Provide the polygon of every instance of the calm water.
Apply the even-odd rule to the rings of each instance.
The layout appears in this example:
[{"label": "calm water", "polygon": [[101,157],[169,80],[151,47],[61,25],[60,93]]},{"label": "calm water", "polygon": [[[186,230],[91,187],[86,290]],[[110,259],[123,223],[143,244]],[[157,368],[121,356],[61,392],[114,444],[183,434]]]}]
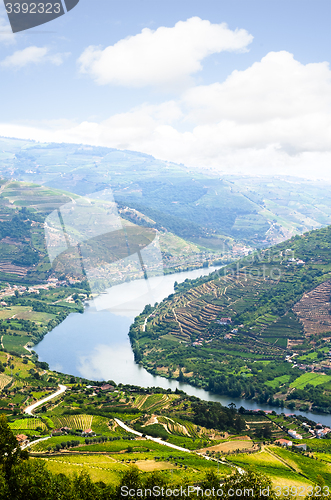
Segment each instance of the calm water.
[{"label": "calm water", "polygon": [[118,383],[138,385],[144,387],[156,386],[174,390],[178,388],[191,395],[210,401],[219,401],[225,406],[231,402],[249,409],[255,409],[274,410],[279,413],[281,412],[302,414],[313,420],[321,422],[327,425],[331,425],[331,415],[320,415],[308,412],[301,412],[277,408],[238,398],[232,398],[225,396],[219,396],[201,389],[195,388],[190,385],[150,374],[143,368],[135,363],[128,336],[128,331],[134,317],[141,312],[146,304],[154,304],[174,292],[174,281],[182,282],[187,278],[191,279],[208,274],[217,268],[209,268],[169,275],[156,279],[148,293],[139,294],[139,290],[143,290],[144,280],[124,284],[110,290],[109,294],[103,294],[93,301],[90,301],[83,314],[74,313],[69,315],[65,321],[50,332],[45,337],[35,348],[39,356],[39,360],[48,362],[51,369],[93,380],[113,380]]}]

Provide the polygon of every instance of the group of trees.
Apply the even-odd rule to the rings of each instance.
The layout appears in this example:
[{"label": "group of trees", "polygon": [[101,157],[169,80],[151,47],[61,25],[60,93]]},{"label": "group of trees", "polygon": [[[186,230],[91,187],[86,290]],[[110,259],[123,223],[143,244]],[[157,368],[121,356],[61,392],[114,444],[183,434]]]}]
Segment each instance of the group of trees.
[{"label": "group of trees", "polygon": [[224,367],[224,372],[217,375],[212,375],[209,377],[208,388],[211,391],[223,395],[228,395],[232,397],[238,397],[243,396],[247,399],[255,398],[261,403],[267,403],[278,406],[282,403],[274,399],[274,395],[279,389],[278,385],[273,387],[266,385],[267,382],[283,375],[289,375],[289,379],[288,384],[294,381],[300,374],[299,369],[293,369],[289,363],[281,363],[271,362],[266,365],[257,363],[251,364],[250,373],[253,375],[249,378],[242,375],[227,374],[227,367]]},{"label": "group of trees", "polygon": [[13,255],[12,263],[15,265],[26,266],[30,266],[37,263],[40,257],[38,252],[32,245],[30,232],[31,228],[31,222],[30,218],[31,214],[24,206],[19,212],[14,213],[14,215],[6,220],[0,221],[0,239],[7,237],[10,237],[22,243],[21,245],[17,247],[17,251]]},{"label": "group of trees", "polygon": [[62,449],[79,446],[80,442],[79,440],[67,440],[69,441],[64,441],[55,445],[55,451],[59,451]]},{"label": "group of trees", "polygon": [[20,319],[14,318],[16,319],[12,319],[0,320],[0,330],[1,332],[5,332],[9,329],[19,331],[24,331],[29,333],[33,333],[38,331],[38,328],[35,322],[29,321],[31,320]]},{"label": "group of trees", "polygon": [[330,396],[327,394],[325,394],[325,389],[322,383],[322,386],[315,386],[308,384],[302,389],[296,389],[287,396],[287,400],[299,400],[303,401],[312,402],[314,409],[327,413],[331,413],[331,407]]},{"label": "group of trees", "polygon": [[209,428],[217,429],[222,431],[227,430],[233,430],[236,432],[240,432],[246,428],[246,424],[244,419],[238,412],[233,405],[229,408],[223,406],[219,403],[215,402],[207,402],[198,400],[198,401],[192,403],[191,408],[193,413],[192,420],[194,424],[204,427]]},{"label": "group of trees", "polygon": [[22,211],[18,213],[15,213],[12,217],[8,217],[8,219],[0,222],[0,239],[7,237],[12,237],[10,238],[21,240],[22,238],[26,238],[30,236],[31,221],[27,217],[27,211]]}]

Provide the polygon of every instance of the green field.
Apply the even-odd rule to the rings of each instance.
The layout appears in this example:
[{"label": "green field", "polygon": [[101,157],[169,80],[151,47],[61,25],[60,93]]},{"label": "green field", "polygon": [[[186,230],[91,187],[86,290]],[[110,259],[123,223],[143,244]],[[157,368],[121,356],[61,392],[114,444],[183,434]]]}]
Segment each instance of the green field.
[{"label": "green field", "polygon": [[85,430],[91,428],[95,429],[92,426],[93,416],[89,415],[67,415],[55,416],[54,414],[51,418],[56,428],[67,427],[71,429],[76,429]]},{"label": "green field", "polygon": [[325,375],[318,373],[305,373],[299,377],[293,382],[290,385],[290,387],[294,387],[298,389],[304,389],[304,387],[308,384],[315,386],[325,383],[329,382],[331,380],[331,376]]},{"label": "green field", "polygon": [[45,460],[47,468],[54,473],[70,475],[75,474],[79,474],[82,470],[86,470],[90,475],[93,481],[102,481],[107,483],[111,483],[116,485],[119,484],[122,474],[127,470],[128,466],[116,462],[111,457],[105,456],[86,456],[83,455],[79,456],[73,456],[67,457],[67,456],[43,458],[42,460]]},{"label": "green field", "polygon": [[278,386],[286,383],[289,382],[290,378],[290,375],[283,375],[279,377],[274,378],[276,379],[266,381],[266,385],[270,386],[270,387],[274,388],[278,387]]},{"label": "green field", "polygon": [[78,448],[73,448],[73,450],[81,451],[100,452],[120,452],[128,449],[128,447],[132,448],[133,452],[142,454],[142,453],[151,451],[155,452],[159,452],[164,451],[166,447],[160,444],[147,440],[132,440],[120,439],[122,440],[109,441],[102,443],[98,444],[98,443],[87,445],[81,446]]},{"label": "green field", "polygon": [[291,466],[291,460],[294,453],[288,452],[287,460],[281,460],[274,456],[274,450],[272,450],[272,454],[267,451],[264,451],[250,455],[237,455],[233,457],[228,457],[229,461],[244,468],[244,469],[248,467],[265,474],[271,478],[272,482],[275,486],[284,486],[286,485],[299,487],[299,486],[312,484],[307,478],[300,475],[299,471],[295,471]]},{"label": "green field", "polygon": [[35,430],[39,427],[42,430],[46,430],[47,428],[43,421],[41,419],[32,417],[32,418],[19,419],[14,421],[9,424],[11,429],[16,432],[16,431],[27,430]]},{"label": "green field", "polygon": [[293,467],[295,468],[297,472],[302,473],[305,477],[314,482],[319,483],[321,477],[327,485],[331,484],[331,469],[329,465],[318,460],[304,456],[300,454],[291,452],[277,447],[273,447],[273,452],[279,457],[287,462]]}]

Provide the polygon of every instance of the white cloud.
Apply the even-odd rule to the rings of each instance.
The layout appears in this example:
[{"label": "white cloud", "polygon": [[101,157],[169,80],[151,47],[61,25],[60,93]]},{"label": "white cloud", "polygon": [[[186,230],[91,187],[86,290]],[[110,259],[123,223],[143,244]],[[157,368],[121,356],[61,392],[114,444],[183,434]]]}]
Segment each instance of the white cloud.
[{"label": "white cloud", "polygon": [[15,136],[34,139],[93,144],[141,151],[162,159],[183,163],[192,166],[206,167],[230,173],[290,174],[309,177],[331,178],[331,72],[327,63],[301,64],[290,54],[284,51],[276,53],[272,52],[244,71],[234,71],[225,82],[192,88],[184,93],[180,99],[155,105],[144,104],[136,107],[129,112],[117,114],[101,122],[85,122],[46,129],[0,125],[0,135]]},{"label": "white cloud", "polygon": [[331,76],[328,63],[316,63],[304,65],[294,59],[293,55],[285,51],[279,52],[270,52],[259,62],[254,63],[251,67],[243,71],[235,71],[228,77],[224,83],[215,83],[211,85],[192,88],[185,93],[183,99],[190,112],[190,118],[201,123],[215,123],[221,120],[234,120],[239,123],[257,123],[277,119],[288,119],[313,113],[323,113],[326,105],[330,110],[331,98],[330,90]]},{"label": "white cloud", "polygon": [[12,55],[8,56],[1,62],[1,66],[10,68],[19,69],[26,66],[30,64],[38,64],[48,62],[55,65],[59,65],[63,63],[64,58],[70,54],[55,54],[53,55],[49,54],[49,50],[47,47],[43,47],[29,46],[22,50],[15,51]]},{"label": "white cloud", "polygon": [[92,46],[88,47],[79,58],[80,71],[91,75],[98,84],[107,84],[122,85],[130,87],[181,85],[188,82],[189,77],[202,69],[201,61],[211,54],[226,51],[242,51],[247,50],[247,45],[252,42],[253,38],[245,29],[230,30],[225,23],[219,24],[213,24],[206,20],[202,20],[198,17],[193,17],[184,22],[180,21],[173,28],[161,27],[154,31],[145,27],[140,34],[126,38],[104,49]]}]

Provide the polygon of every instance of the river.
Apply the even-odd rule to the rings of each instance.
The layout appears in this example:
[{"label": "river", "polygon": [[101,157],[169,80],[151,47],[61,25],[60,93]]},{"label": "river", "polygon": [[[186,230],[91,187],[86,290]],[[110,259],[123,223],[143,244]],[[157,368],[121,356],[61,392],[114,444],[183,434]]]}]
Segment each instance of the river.
[{"label": "river", "polygon": [[241,406],[252,410],[256,409],[273,410],[279,413],[283,412],[301,414],[312,420],[331,426],[331,415],[282,409],[253,401],[217,395],[190,385],[150,374],[141,366],[135,363],[128,336],[129,328],[135,316],[141,313],[146,304],[153,304],[162,300],[174,291],[174,283],[196,278],[208,274],[218,268],[211,268],[166,275],[160,278],[152,278],[154,285],[148,292],[139,294],[139,290],[144,285],[143,280],[139,280],[114,287],[108,294],[102,294],[94,300],[88,302],[84,314],[73,313],[68,316],[65,321],[48,333],[40,343],[34,347],[41,361],[46,361],[52,370],[58,371],[93,380],[112,380],[118,383],[137,385],[143,387],[151,387],[156,386],[173,390],[177,388],[207,401],[217,401],[225,405],[234,402],[237,407]]}]

